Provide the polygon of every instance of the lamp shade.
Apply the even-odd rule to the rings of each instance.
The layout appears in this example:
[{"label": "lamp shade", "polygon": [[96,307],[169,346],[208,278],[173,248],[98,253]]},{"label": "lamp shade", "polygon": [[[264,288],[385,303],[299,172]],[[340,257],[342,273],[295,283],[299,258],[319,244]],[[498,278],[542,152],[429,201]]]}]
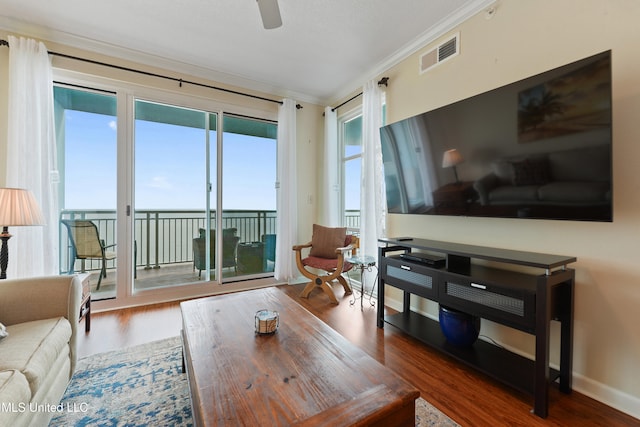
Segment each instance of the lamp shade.
[{"label": "lamp shade", "polygon": [[44,225],[44,218],[39,206],[35,199],[34,195],[29,190],[14,188],[0,188],[0,226],[21,226]]},{"label": "lamp shade", "polygon": [[452,167],[457,165],[463,162],[463,157],[457,149],[452,149],[445,151],[443,156],[442,167]]}]

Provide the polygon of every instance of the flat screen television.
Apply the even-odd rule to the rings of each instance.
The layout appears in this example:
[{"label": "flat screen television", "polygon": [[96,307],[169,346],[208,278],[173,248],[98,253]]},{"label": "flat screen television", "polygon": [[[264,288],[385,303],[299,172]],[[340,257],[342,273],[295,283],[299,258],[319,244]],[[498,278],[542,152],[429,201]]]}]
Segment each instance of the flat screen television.
[{"label": "flat screen television", "polygon": [[611,50],[610,50],[380,128],[388,209],[389,213],[597,221],[612,221],[612,143]]}]

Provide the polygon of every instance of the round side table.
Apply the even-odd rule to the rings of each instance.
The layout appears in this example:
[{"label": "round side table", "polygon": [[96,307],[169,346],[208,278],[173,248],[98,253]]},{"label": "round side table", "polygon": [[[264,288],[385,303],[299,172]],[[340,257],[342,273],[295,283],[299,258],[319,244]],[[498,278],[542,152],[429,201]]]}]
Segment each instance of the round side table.
[{"label": "round side table", "polygon": [[[346,259],[346,261],[352,264],[356,268],[360,270],[360,281],[361,287],[360,291],[361,309],[363,309],[363,301],[365,293],[364,272],[367,271],[371,272],[374,268],[376,271],[376,279],[377,277],[377,273],[376,258],[372,256],[366,255],[360,255],[358,256],[353,256]],[[369,300],[371,305],[374,306],[375,304],[372,299],[373,291],[375,288],[377,280],[373,284]],[[356,299],[355,293],[353,299],[354,300],[350,301],[350,305],[355,305],[357,297]],[[348,275],[350,281],[350,276]]]}]

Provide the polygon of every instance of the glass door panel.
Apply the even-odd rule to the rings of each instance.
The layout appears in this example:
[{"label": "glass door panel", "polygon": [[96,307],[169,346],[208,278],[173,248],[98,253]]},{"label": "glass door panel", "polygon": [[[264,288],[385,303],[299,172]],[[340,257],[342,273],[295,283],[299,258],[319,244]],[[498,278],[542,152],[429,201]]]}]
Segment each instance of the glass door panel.
[{"label": "glass door panel", "polygon": [[207,229],[209,212],[208,203],[208,158],[209,150],[208,113],[178,107],[138,100],[135,104],[134,161],[135,188],[134,203],[134,227],[136,275],[133,286],[136,291],[153,288],[174,286],[208,279],[211,266],[210,257],[210,240]]},{"label": "glass door panel", "polygon": [[223,230],[222,271],[223,278],[241,277],[272,274],[275,261],[276,217],[276,153],[277,123],[229,115],[225,115],[223,119],[222,156],[222,226]]},{"label": "glass door panel", "polygon": [[[92,300],[114,298],[116,286],[117,229],[116,218],[117,166],[117,138],[116,95],[57,86],[54,89],[55,120],[58,162],[60,177],[60,273],[89,273]],[[105,248],[106,256],[104,260],[101,255],[101,248]]]},{"label": "glass door panel", "polygon": [[342,132],[343,150],[343,202],[344,212],[343,225],[350,228],[359,229],[360,209],[361,164],[362,160],[362,116],[359,115],[354,118],[350,119],[343,123]]}]

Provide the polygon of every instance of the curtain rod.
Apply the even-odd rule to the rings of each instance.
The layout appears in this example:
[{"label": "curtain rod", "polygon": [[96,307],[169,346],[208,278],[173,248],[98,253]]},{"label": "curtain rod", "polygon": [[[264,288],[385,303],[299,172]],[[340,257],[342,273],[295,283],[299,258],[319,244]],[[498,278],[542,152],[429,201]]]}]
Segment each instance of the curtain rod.
[{"label": "curtain rod", "polygon": [[[363,95],[363,92],[360,92],[342,103],[331,109],[332,112],[345,105],[351,101]],[[382,77],[378,82],[379,87],[381,85],[388,86],[389,77]]]},{"label": "curtain rod", "polygon": [[[282,105],[282,101],[275,100],[234,90],[219,87],[191,81],[164,75],[131,68],[88,59],[69,55],[51,51],[48,51],[48,54],[65,58],[113,68],[120,70],[131,72],[178,82],[180,87],[184,84],[188,84],[224,92],[275,103]],[[8,41],[0,39],[0,46],[5,46],[9,47]],[[296,109],[303,109],[302,105],[296,104]]]}]

